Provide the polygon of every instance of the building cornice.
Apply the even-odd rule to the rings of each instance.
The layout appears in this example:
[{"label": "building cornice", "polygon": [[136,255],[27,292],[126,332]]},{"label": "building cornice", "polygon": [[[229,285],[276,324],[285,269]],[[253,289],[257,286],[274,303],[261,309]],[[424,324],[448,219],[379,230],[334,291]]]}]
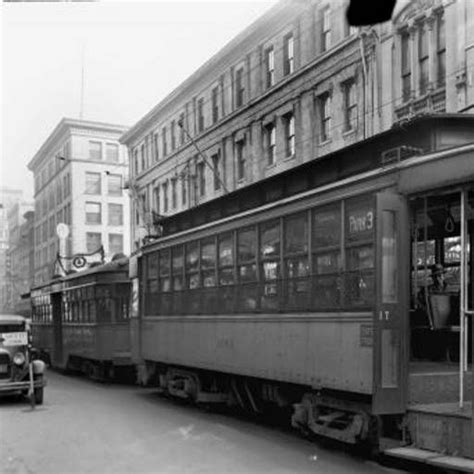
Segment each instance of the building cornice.
[{"label": "building cornice", "polygon": [[238,60],[243,58],[243,52],[248,52],[248,47],[253,48],[273,34],[274,25],[281,20],[288,24],[288,16],[297,17],[298,13],[308,7],[309,3],[302,1],[283,0],[273,7],[235,37],[218,52],[202,65],[176,88],[154,107],[120,138],[120,142],[127,145],[143,132],[165,108],[194,88],[197,82],[206,76],[217,78],[228,68]]},{"label": "building cornice", "polygon": [[27,166],[30,171],[34,171],[34,170],[44,157],[46,155],[51,152],[52,148],[58,145],[60,139],[64,137],[72,128],[76,129],[92,130],[106,132],[114,132],[120,134],[124,133],[128,127],[121,125],[103,122],[99,122],[68,118],[63,118],[48,137],[37,152],[30,161]]}]

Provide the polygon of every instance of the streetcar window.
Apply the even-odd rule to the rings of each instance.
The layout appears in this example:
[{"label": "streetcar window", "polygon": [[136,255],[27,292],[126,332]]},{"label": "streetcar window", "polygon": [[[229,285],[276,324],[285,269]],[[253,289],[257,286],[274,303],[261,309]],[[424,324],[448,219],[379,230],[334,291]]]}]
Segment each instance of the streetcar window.
[{"label": "streetcar window", "polygon": [[238,259],[239,263],[249,262],[247,261],[255,260],[256,256],[256,231],[254,227],[243,229],[238,231]]},{"label": "streetcar window", "polygon": [[218,241],[218,253],[219,275],[218,279],[219,285],[223,286],[234,285],[234,258],[233,235],[232,233],[228,233],[219,236]]},{"label": "streetcar window", "polygon": [[172,249],[172,263],[173,285],[173,291],[182,291],[183,287],[184,254],[183,247],[181,246],[177,246]]},{"label": "streetcar window", "polygon": [[341,227],[340,204],[339,205],[315,210],[313,220],[313,243],[314,249],[322,248],[336,245],[340,245],[341,235]]},{"label": "streetcar window", "polygon": [[343,282],[344,293],[343,298],[343,304],[348,307],[369,307],[373,305],[375,292],[374,279],[375,255],[374,250],[375,214],[373,206],[373,201],[371,197],[348,199],[345,204],[345,241],[346,273]]},{"label": "streetcar window", "polygon": [[202,283],[203,287],[212,287],[216,286],[216,274],[215,270],[216,264],[216,245],[215,238],[212,238],[201,241],[201,261]]},{"label": "streetcar window", "polygon": [[279,256],[280,248],[280,220],[262,223],[260,229],[260,237],[261,241],[260,252],[262,258],[277,257]]},{"label": "streetcar window", "polygon": [[299,253],[308,251],[308,220],[306,212],[301,214],[289,216],[284,218],[285,236],[285,254]]}]

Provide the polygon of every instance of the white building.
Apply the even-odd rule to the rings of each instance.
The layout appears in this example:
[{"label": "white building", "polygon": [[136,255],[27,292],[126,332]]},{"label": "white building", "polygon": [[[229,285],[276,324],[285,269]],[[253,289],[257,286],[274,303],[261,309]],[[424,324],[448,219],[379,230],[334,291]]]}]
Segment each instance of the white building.
[{"label": "white building", "polygon": [[129,227],[129,195],[124,189],[124,184],[127,177],[128,159],[126,148],[118,143],[118,139],[127,128],[119,125],[64,118],[59,123],[29,163],[28,168],[34,173],[35,223],[35,284],[50,280],[52,276],[58,249],[58,238],[56,234],[57,223],[67,223],[70,231],[66,244],[67,255],[92,253],[103,247],[106,259],[110,259],[115,253],[130,253]]}]

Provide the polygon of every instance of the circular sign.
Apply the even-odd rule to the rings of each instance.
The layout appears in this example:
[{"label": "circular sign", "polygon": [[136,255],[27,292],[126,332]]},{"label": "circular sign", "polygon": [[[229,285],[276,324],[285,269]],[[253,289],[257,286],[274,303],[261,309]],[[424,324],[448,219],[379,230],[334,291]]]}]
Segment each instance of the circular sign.
[{"label": "circular sign", "polygon": [[81,256],[77,256],[72,260],[72,264],[77,268],[81,268],[85,266],[86,262],[86,260],[85,258]]},{"label": "circular sign", "polygon": [[67,224],[63,223],[59,223],[56,228],[56,232],[58,236],[60,239],[64,239],[68,237],[69,233],[69,228]]}]

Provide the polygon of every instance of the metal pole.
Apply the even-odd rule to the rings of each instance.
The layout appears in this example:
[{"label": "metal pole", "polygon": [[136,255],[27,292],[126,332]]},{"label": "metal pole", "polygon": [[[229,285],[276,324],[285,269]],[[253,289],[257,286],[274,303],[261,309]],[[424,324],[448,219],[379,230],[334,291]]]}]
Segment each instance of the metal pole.
[{"label": "metal pole", "polygon": [[465,277],[466,261],[465,263],[466,253],[465,224],[465,192],[463,189],[461,192],[460,206],[461,206],[460,212],[461,226],[461,247],[460,270],[460,326],[459,349],[459,407],[463,409],[464,401],[464,339],[465,303],[465,296],[466,290],[465,286],[466,282]]}]

